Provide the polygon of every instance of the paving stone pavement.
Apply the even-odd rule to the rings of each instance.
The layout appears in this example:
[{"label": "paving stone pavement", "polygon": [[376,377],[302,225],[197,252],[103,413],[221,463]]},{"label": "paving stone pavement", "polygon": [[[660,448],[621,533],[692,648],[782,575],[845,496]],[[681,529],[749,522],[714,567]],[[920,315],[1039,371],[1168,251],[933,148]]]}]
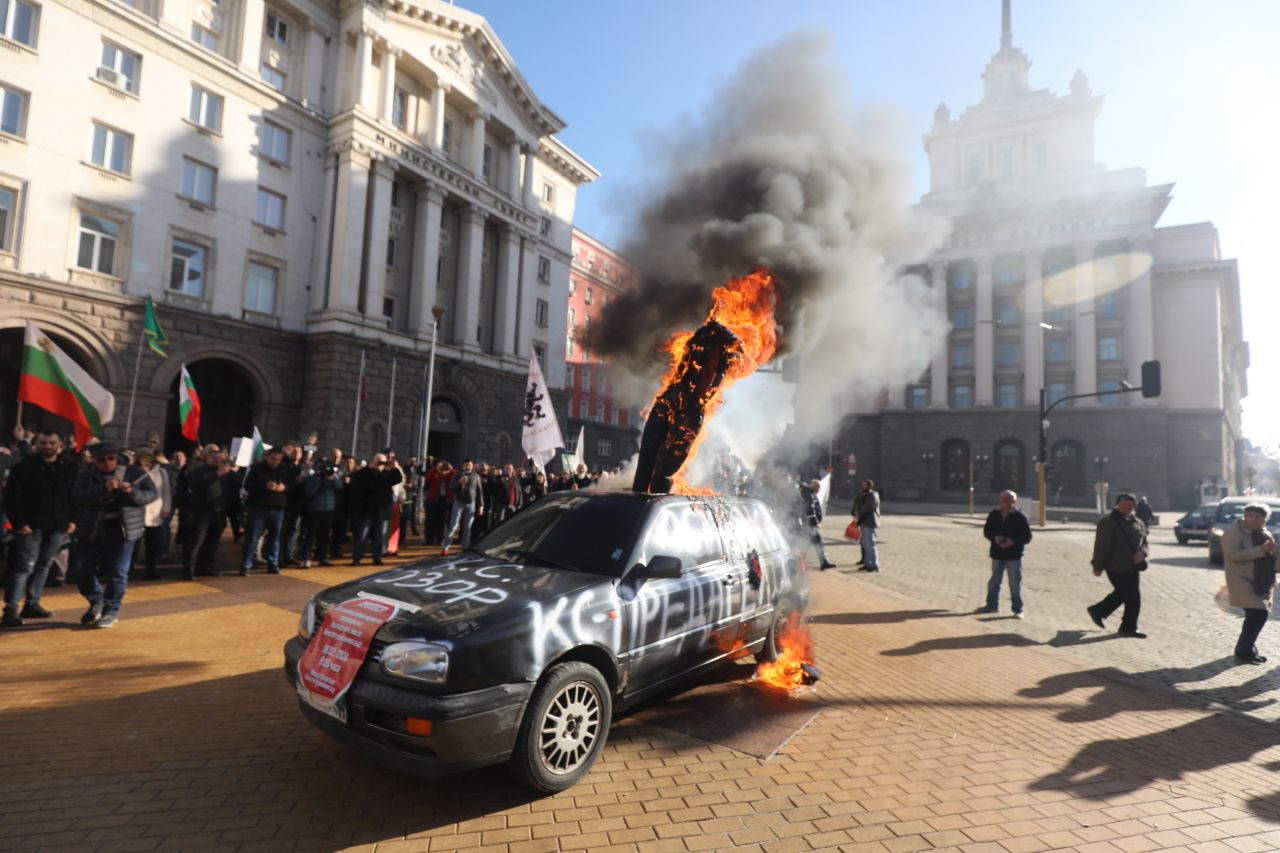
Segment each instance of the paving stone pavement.
[{"label": "paving stone pavement", "polygon": [[[497,767],[432,782],[383,771],[305,723],[280,669],[282,643],[295,629],[298,603],[319,587],[356,574],[361,569],[287,570],[283,576],[138,583],[130,590],[119,626],[110,631],[87,631],[74,624],[84,605],[68,590],[52,591],[45,603],[59,614],[47,627],[0,632],[6,686],[0,705],[0,850],[157,851],[715,850],[1022,851],[1259,851],[1280,849],[1280,740],[1273,725],[1207,707],[1164,687],[1098,676],[1100,649],[1121,644],[1046,645],[1029,633],[1059,630],[1035,621],[1014,625],[949,614],[933,600],[889,588],[913,526],[895,518],[886,523],[886,573],[876,578],[832,572],[813,574],[812,628],[823,679],[804,699],[821,710],[766,760],[629,715],[616,722],[601,760],[581,785],[553,797],[534,798]],[[1050,588],[1036,587],[1032,607],[1047,619]],[[721,674],[719,682],[741,677],[747,667]],[[974,532],[956,524],[948,541]]]}]

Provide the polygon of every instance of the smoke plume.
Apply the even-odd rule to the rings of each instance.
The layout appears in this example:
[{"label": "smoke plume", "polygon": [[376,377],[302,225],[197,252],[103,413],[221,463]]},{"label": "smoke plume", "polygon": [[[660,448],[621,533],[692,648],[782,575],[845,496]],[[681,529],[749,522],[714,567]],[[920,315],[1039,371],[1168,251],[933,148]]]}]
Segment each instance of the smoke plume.
[{"label": "smoke plume", "polygon": [[668,360],[658,349],[673,332],[695,328],[707,318],[712,288],[763,265],[779,279],[779,356],[804,360],[791,407],[732,405],[768,386],[743,381],[726,393],[726,410],[712,421],[712,429],[724,429],[730,412],[757,411],[751,434],[771,443],[786,430],[788,443],[797,445],[827,434],[843,413],[877,408],[884,388],[898,389],[921,376],[946,334],[946,318],[920,278],[897,275],[902,268],[927,256],[946,232],[941,223],[923,221],[911,207],[911,173],[903,152],[912,144],[903,121],[887,110],[853,112],[849,84],[834,67],[827,41],[820,35],[796,34],[758,52],[713,98],[703,116],[663,140],[652,161],[672,164],[647,184],[623,253],[639,269],[639,289],[610,301],[587,344],[615,364],[615,390],[634,389],[636,404],[649,403]]}]

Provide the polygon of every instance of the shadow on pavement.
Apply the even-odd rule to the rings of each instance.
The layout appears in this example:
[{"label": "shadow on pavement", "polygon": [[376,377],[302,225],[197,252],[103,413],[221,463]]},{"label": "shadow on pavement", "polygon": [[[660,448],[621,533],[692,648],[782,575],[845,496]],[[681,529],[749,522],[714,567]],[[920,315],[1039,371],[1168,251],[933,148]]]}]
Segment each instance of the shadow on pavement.
[{"label": "shadow on pavement", "polygon": [[814,624],[853,625],[886,624],[910,621],[918,619],[950,617],[969,615],[941,609],[928,609],[924,610],[908,610],[875,612],[824,614],[811,616],[809,621]]},{"label": "shadow on pavement", "polygon": [[990,633],[963,637],[938,638],[920,641],[908,647],[886,650],[880,653],[886,656],[908,656],[934,651],[965,650],[992,648],[1041,645],[1038,642],[1023,635],[1014,633]]},{"label": "shadow on pavement", "polygon": [[1154,567],[1177,567],[1194,568],[1219,572],[1223,571],[1222,567],[1213,565],[1209,563],[1207,555],[1203,554],[1197,556],[1175,557],[1171,558],[1163,557],[1151,561]]}]

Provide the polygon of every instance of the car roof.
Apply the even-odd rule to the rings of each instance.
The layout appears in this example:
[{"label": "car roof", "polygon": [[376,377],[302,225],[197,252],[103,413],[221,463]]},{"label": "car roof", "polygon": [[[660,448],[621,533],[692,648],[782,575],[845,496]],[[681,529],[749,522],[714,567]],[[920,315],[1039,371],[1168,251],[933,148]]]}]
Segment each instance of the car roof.
[{"label": "car roof", "polygon": [[698,496],[663,493],[647,493],[628,490],[613,490],[590,489],[586,490],[569,490],[549,493],[544,499],[563,499],[569,497],[581,497],[585,496],[615,499],[643,503],[676,502],[685,502],[702,499],[736,503],[749,503],[764,504],[759,499],[745,496],[719,495]]},{"label": "car roof", "polygon": [[1239,505],[1258,504],[1269,505],[1276,508],[1280,508],[1280,497],[1264,497],[1254,496],[1252,497],[1231,497],[1223,498],[1217,505],[1219,506],[1241,504]]}]

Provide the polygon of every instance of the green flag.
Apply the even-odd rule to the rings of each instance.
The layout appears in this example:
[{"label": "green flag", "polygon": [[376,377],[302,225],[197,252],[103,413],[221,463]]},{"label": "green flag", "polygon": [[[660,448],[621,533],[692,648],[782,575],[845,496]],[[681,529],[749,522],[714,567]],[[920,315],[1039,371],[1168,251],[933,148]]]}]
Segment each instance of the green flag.
[{"label": "green flag", "polygon": [[258,428],[254,425],[252,440],[252,449],[251,462],[255,463],[261,460],[265,455],[270,446],[265,444],[259,432]]},{"label": "green flag", "polygon": [[144,333],[148,339],[148,345],[156,353],[162,357],[168,357],[161,347],[168,344],[168,339],[158,322],[152,298],[149,294],[146,298],[146,304],[144,324]]}]

